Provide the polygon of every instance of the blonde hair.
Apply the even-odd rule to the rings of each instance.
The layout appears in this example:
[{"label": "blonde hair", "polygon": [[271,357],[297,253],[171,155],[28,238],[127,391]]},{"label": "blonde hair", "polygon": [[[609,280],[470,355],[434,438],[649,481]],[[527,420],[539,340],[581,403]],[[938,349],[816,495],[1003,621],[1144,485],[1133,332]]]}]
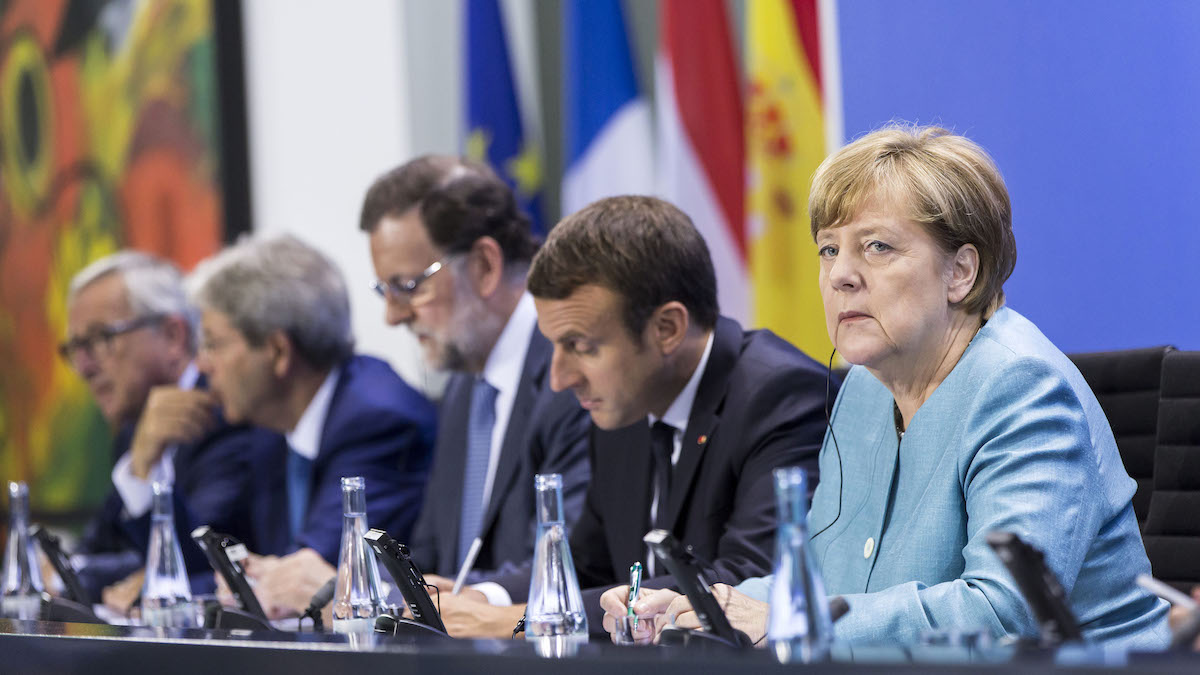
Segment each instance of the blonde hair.
[{"label": "blonde hair", "polygon": [[977,143],[941,128],[893,124],[862,137],[826,158],[814,175],[809,204],[811,231],[814,238],[820,230],[845,224],[871,205],[888,204],[906,210],[905,216],[922,226],[943,249],[951,254],[965,244],[973,244],[979,253],[979,271],[973,287],[961,304],[967,312],[988,315],[1004,303],[1003,285],[1016,265],[1016,245],[1013,237],[1010,199],[1001,174],[990,156]]}]

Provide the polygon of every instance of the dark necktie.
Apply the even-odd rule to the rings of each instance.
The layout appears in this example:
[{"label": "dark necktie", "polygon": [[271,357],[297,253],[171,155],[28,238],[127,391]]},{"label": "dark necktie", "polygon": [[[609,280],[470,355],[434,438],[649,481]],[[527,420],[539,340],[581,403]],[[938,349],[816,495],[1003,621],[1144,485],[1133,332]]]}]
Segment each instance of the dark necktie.
[{"label": "dark necktie", "polygon": [[657,493],[657,504],[653,526],[656,528],[669,529],[666,525],[669,500],[672,465],[671,459],[674,449],[675,428],[660,420],[651,427],[651,446],[655,478],[654,487]]},{"label": "dark necktie", "polygon": [[287,491],[289,503],[289,523],[292,541],[295,542],[302,529],[308,503],[309,493],[309,484],[313,462],[289,447],[287,454]]},{"label": "dark necktie", "polygon": [[474,539],[480,535],[484,505],[482,501],[490,459],[492,436],[495,420],[495,402],[498,391],[483,379],[478,377],[473,385],[468,424],[467,447],[464,470],[462,506],[457,558],[458,568],[462,564]]}]

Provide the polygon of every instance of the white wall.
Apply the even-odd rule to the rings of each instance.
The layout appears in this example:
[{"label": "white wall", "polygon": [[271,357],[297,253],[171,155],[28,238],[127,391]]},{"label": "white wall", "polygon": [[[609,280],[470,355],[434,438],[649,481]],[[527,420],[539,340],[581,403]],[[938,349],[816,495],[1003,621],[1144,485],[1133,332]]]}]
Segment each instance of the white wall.
[{"label": "white wall", "polygon": [[374,278],[365,234],[358,229],[358,216],[364,191],[378,174],[412,157],[406,52],[402,38],[406,5],[388,0],[357,0],[337,3],[320,0],[251,0],[243,4],[251,186],[254,228],[261,233],[290,232],[319,248],[340,264],[350,289],[354,327],[360,351],[387,359],[407,381],[424,390],[439,394],[442,378],[424,367],[417,344],[407,330],[388,328],[383,321],[383,303],[368,287]]}]

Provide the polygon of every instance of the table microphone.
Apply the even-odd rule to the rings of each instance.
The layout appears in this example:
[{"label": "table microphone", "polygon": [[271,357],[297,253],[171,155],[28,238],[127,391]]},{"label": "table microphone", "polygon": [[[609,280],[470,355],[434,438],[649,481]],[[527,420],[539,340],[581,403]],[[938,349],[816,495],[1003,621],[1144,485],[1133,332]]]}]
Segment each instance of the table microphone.
[{"label": "table microphone", "polygon": [[312,596],[308,607],[301,616],[301,619],[308,617],[312,619],[315,631],[324,631],[323,622],[321,616],[321,612],[324,607],[331,602],[336,585],[337,577],[333,576]]}]

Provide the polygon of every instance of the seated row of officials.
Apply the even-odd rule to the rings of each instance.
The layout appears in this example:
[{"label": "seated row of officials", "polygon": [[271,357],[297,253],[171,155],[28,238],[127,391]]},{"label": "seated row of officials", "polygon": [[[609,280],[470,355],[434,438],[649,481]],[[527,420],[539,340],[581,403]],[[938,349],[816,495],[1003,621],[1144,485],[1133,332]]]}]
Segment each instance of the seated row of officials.
[{"label": "seated row of officials", "polygon": [[[777,467],[804,466],[815,486],[809,522],[828,594],[844,596],[852,610],[835,628],[839,640],[915,642],[924,631],[962,628],[1002,635],[1036,636],[1037,627],[1014,583],[983,539],[996,528],[1017,533],[1044,552],[1090,639],[1142,649],[1166,646],[1166,605],[1132,583],[1150,569],[1131,507],[1133,489],[1100,406],[1074,366],[1030,322],[1005,305],[1003,289],[1017,256],[1007,189],[991,158],[971,141],[936,128],[891,127],[865,136],[827,158],[813,180],[810,210],[829,336],[852,370],[840,388],[827,369],[768,331],[748,331],[718,313],[715,274],[705,242],[684,213],[654,197],[603,199],[558,223],[540,249],[506,185],[484,166],[437,155],[414,160],[380,177],[366,194],[361,217],[389,324],[410,326],[431,364],[454,372],[435,422],[435,409],[380,361],[354,354],[344,280],[325,256],[290,237],[242,242],[198,266],[186,294],[173,267],[143,254],[122,252],[85,268],[71,284],[65,356],[85,379],[116,434],[115,490],[81,544],[80,559],[90,587],[112,604],[132,603],[148,529],[149,479],[173,478],[179,532],[202,523],[237,536],[256,552],[246,568],[271,616],[296,615],[334,571],[341,520],[338,479],[348,474],[367,477],[368,522],[407,543],[428,580],[447,592],[474,542],[480,550],[466,592],[439,594],[443,621],[452,636],[508,636],[523,613],[535,527],[532,475],[562,473],[572,552],[592,631],[602,634],[630,601],[623,577],[631,562],[643,561],[650,573],[634,605],[648,640],[669,620],[687,627],[695,618],[641,541],[651,527],[669,530],[707,563],[733,623],[757,641],[764,633],[776,517],[770,472]],[[182,537],[194,585],[213,585],[197,549]]]}]

